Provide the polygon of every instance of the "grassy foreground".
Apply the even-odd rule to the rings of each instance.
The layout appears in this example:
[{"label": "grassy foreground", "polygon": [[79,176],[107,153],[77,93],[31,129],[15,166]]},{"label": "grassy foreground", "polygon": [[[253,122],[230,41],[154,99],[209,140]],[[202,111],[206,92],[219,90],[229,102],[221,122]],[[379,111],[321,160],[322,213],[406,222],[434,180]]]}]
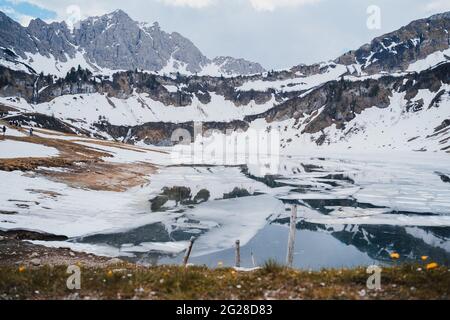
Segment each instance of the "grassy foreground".
[{"label": "grassy foreground", "polygon": [[67,268],[62,266],[32,268],[18,267],[0,267],[0,299],[173,299],[177,300],[216,299],[248,299],[252,300],[263,299],[450,299],[450,269],[442,267],[432,270],[425,270],[419,266],[403,266],[383,269],[381,281],[382,291],[372,291],[365,288],[368,275],[363,268],[348,270],[326,270],[319,272],[311,272],[288,269],[269,262],[264,268],[251,272],[237,272],[232,269],[219,269],[213,270],[201,267],[186,268],[169,266],[146,268],[124,264],[108,268],[81,268],[81,290],[68,290],[65,282],[69,276],[66,272]]}]

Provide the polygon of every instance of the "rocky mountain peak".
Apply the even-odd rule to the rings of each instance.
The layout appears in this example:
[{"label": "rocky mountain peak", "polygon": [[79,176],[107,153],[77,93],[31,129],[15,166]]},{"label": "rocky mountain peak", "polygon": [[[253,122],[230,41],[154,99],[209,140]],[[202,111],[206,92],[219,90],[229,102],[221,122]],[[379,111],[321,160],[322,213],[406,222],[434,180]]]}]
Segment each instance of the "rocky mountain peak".
[{"label": "rocky mountain peak", "polygon": [[447,12],[436,14],[430,17],[430,20],[448,19],[450,19],[450,11]]},{"label": "rocky mountain peak", "polygon": [[[34,69],[39,72],[50,73],[56,70],[67,70],[79,64],[89,68],[94,68],[96,72],[116,70],[130,70],[139,69],[154,72],[170,73],[174,72],[187,73],[205,73],[204,69],[213,70],[219,68],[221,74],[230,75],[243,75],[263,72],[263,68],[258,64],[243,60],[230,58],[210,60],[188,39],[176,32],[168,33],[162,30],[158,22],[151,24],[136,22],[124,10],[117,10],[101,16],[90,17],[79,22],[75,28],[71,31],[64,22],[56,22],[49,24],[40,19],[33,19],[27,29],[2,13],[0,17],[0,24],[3,28],[0,32],[0,46],[14,51]],[[28,54],[37,54],[55,61],[49,63],[58,67],[47,70],[46,65],[37,63],[35,59],[31,59]],[[212,64],[220,65],[219,67],[209,68]],[[63,76],[65,71],[61,71],[59,75]]]},{"label": "rocky mountain peak", "polygon": [[42,19],[38,18],[34,19],[33,19],[29,22],[28,29],[45,28],[47,27],[47,23],[45,23]]},{"label": "rocky mountain peak", "polygon": [[266,71],[259,63],[255,63],[241,58],[237,59],[229,56],[219,56],[213,59],[213,63],[219,66],[219,70],[223,73],[230,75],[231,74],[248,74],[246,75],[263,73]]}]

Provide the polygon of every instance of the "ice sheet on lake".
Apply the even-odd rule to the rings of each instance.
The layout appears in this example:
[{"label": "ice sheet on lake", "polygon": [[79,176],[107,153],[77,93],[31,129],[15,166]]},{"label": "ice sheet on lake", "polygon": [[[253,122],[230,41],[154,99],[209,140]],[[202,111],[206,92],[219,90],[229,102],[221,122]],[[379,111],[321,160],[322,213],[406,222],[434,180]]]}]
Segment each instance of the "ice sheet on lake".
[{"label": "ice sheet on lake", "polygon": [[[356,160],[329,158],[314,159],[298,156],[284,159],[280,174],[283,178],[283,182],[300,186],[309,185],[315,188],[299,194],[292,192],[285,198],[294,199],[332,199],[353,198],[359,202],[387,208],[391,211],[403,211],[417,213],[430,213],[444,215],[450,215],[450,184],[443,182],[439,173],[449,174],[448,157],[444,158],[440,156],[422,158],[416,154],[415,158],[411,156],[403,158],[388,157],[384,155],[379,158],[371,157]],[[307,172],[303,169],[302,164],[312,164],[320,168],[315,172]],[[321,186],[316,181],[325,182],[324,176],[328,176],[328,182],[336,182],[339,186]],[[331,179],[338,175],[340,179]]]},{"label": "ice sheet on lake", "polygon": [[157,252],[168,253],[178,254],[184,251],[188,248],[189,242],[185,241],[178,242],[166,242],[162,243],[158,242],[145,242],[138,245],[122,245],[120,252],[137,253]]},{"label": "ice sheet on lake", "polygon": [[311,223],[329,225],[381,225],[404,226],[420,226],[433,227],[450,226],[450,216],[436,215],[438,216],[425,216],[401,214],[396,214],[386,213],[386,210],[380,209],[365,209],[359,208],[343,207],[331,212],[330,215],[323,215],[314,210],[302,207],[299,207],[299,218]]},{"label": "ice sheet on lake", "polygon": [[199,256],[221,250],[232,248],[237,240],[240,240],[242,247],[247,243],[265,226],[271,215],[278,215],[284,208],[281,202],[269,195],[264,195],[260,196],[224,200],[206,203],[189,212],[188,217],[200,220],[212,220],[220,225],[219,227],[209,231],[197,240],[194,246],[193,256]]},{"label": "ice sheet on lake", "polygon": [[[10,187],[0,190],[0,201],[3,205],[2,209],[8,211],[16,211],[17,214],[5,216],[0,223],[1,229],[25,229],[63,235],[74,238],[101,233],[113,233],[131,230],[142,226],[160,222],[170,228],[179,224],[182,228],[210,230],[200,238],[195,250],[198,254],[220,248],[233,246],[234,241],[238,239],[245,243],[264,226],[268,217],[275,212],[276,207],[280,208],[280,202],[270,195],[249,197],[229,200],[213,201],[237,187],[245,188],[251,192],[270,190],[261,183],[246,178],[238,168],[205,168],[174,167],[163,169],[160,175],[153,176],[151,185],[143,188],[134,188],[123,193],[115,192],[97,191],[72,188],[62,183],[57,183],[35,175],[27,175],[20,172],[0,172],[0,179]],[[192,210],[188,208],[183,211],[175,210],[167,212],[150,212],[149,200],[152,194],[158,194],[164,186],[188,186],[194,193],[206,187],[211,193],[211,201]],[[45,243],[45,245],[69,247],[73,249],[111,256],[140,252],[161,251],[169,253],[182,252],[185,248],[187,243],[142,243],[136,246],[116,248],[110,246],[64,242]],[[187,218],[201,221],[197,224],[182,223]]]},{"label": "ice sheet on lake", "polygon": [[165,216],[157,214],[149,215],[148,195],[145,189],[135,188],[122,193],[117,192],[86,190],[69,187],[65,184],[51,181],[39,176],[27,174],[20,172],[6,172],[0,171],[0,181],[9,188],[0,188],[0,202],[4,211],[18,212],[13,215],[2,216],[0,223],[0,228],[7,229],[20,229],[33,230],[73,237],[84,236],[97,233],[116,232],[170,219],[170,215]]}]

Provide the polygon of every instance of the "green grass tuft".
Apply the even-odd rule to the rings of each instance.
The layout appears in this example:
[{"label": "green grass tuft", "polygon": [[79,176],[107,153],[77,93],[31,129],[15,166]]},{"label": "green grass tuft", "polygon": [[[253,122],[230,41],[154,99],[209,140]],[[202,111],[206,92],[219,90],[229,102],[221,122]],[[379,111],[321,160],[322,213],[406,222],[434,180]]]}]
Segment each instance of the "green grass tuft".
[{"label": "green grass tuft", "polygon": [[277,274],[282,272],[286,270],[287,268],[286,266],[280,263],[273,259],[268,259],[270,260],[265,261],[263,265],[262,270],[264,273],[273,274]]}]

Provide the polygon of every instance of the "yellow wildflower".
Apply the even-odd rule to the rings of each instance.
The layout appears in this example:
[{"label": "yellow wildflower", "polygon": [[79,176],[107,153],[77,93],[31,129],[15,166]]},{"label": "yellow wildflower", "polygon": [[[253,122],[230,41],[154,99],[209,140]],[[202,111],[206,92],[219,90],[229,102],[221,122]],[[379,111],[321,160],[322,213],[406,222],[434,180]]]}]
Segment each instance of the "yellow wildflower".
[{"label": "yellow wildflower", "polygon": [[426,267],[427,270],[431,270],[435,269],[439,267],[438,264],[433,262],[433,263],[428,264]]},{"label": "yellow wildflower", "polygon": [[397,253],[391,253],[390,256],[392,259],[399,259],[400,257],[401,256]]}]

